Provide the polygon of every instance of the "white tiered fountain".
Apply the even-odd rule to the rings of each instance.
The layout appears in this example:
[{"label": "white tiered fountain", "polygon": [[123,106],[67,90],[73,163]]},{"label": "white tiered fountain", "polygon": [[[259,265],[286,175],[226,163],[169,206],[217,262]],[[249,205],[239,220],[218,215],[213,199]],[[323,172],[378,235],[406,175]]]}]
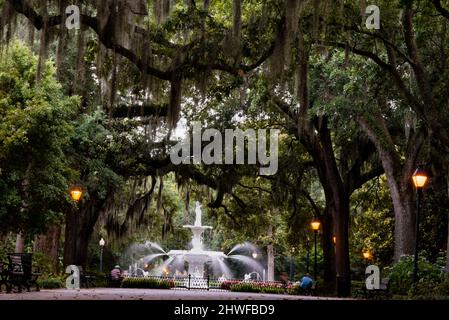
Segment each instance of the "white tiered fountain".
[{"label": "white tiered fountain", "polygon": [[223,252],[217,251],[209,251],[203,249],[202,235],[205,230],[213,228],[210,226],[202,226],[202,217],[201,206],[197,200],[195,211],[195,221],[194,225],[184,225],[183,227],[192,230],[192,250],[170,250],[168,253],[168,257],[175,259],[180,258],[188,263],[188,273],[191,277],[198,279],[204,277],[204,269],[206,263],[214,261],[221,261],[227,257]]},{"label": "white tiered fountain", "polygon": [[[230,260],[238,261],[252,270],[259,273],[263,272],[263,267],[259,262],[242,253],[250,253],[258,252],[258,248],[249,243],[238,244],[231,249],[228,254],[218,251],[204,250],[202,236],[204,231],[213,228],[210,226],[202,226],[202,213],[200,203],[196,201],[195,212],[195,221],[193,225],[184,225],[183,227],[191,230],[192,234],[192,238],[191,243],[193,247],[189,250],[171,250],[167,252],[158,244],[148,241],[142,244],[135,244],[130,248],[132,257],[136,251],[142,253],[136,253],[142,257],[128,269],[131,276],[145,276],[143,264],[147,265],[156,259],[167,257],[162,264],[152,271],[156,275],[169,276],[169,269],[176,269],[174,276],[180,276],[185,279],[185,287],[192,288],[207,288],[207,277],[205,277],[205,264],[210,263],[212,273],[207,276],[217,277],[222,280],[231,279],[233,275],[226,262]],[[148,250],[157,252],[148,254],[142,254]],[[186,271],[185,269],[185,262],[189,263]]]}]

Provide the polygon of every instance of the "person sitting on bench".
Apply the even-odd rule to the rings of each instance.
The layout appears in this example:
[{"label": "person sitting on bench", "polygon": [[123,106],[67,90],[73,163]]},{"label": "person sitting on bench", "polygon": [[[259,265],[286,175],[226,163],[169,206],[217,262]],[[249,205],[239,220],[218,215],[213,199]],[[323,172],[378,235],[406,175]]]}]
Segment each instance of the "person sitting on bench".
[{"label": "person sitting on bench", "polygon": [[313,285],[313,281],[312,279],[308,273],[306,273],[301,280],[300,284],[300,288],[305,289],[303,290],[308,290],[312,289]]},{"label": "person sitting on bench", "polygon": [[112,271],[111,272],[111,279],[114,280],[121,280],[122,276],[121,271],[121,269],[119,265],[116,265]]}]

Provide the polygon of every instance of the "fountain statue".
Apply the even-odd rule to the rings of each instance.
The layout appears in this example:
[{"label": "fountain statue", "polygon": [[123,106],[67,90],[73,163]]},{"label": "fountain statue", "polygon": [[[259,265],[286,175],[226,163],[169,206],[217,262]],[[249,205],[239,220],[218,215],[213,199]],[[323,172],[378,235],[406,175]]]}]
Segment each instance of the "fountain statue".
[{"label": "fountain statue", "polygon": [[191,277],[200,278],[204,277],[204,267],[207,262],[212,262],[213,260],[226,258],[226,256],[223,252],[215,251],[209,251],[203,249],[202,235],[205,230],[213,228],[210,226],[202,226],[202,213],[200,204],[197,200],[195,210],[195,220],[194,225],[184,225],[183,227],[192,230],[192,246],[191,250],[172,250],[168,252],[168,256],[175,259],[181,256],[188,264],[188,273]]},{"label": "fountain statue", "polygon": [[[259,262],[241,253],[246,252],[250,254],[255,252],[259,249],[250,243],[239,244],[230,250],[228,254],[218,251],[205,250],[203,246],[203,234],[205,230],[211,230],[212,226],[202,226],[202,212],[200,202],[195,202],[195,219],[193,225],[184,225],[183,228],[190,229],[192,233],[191,244],[192,246],[190,250],[171,250],[167,253],[160,245],[148,241],[144,244],[137,244],[133,245],[133,251],[144,249],[156,250],[158,252],[143,256],[142,260],[147,265],[157,258],[166,257],[169,258],[164,260],[162,265],[150,272],[157,275],[161,274],[167,277],[170,273],[168,269],[172,268],[173,275],[183,275],[190,288],[201,288],[207,286],[207,279],[205,279],[205,264],[211,263],[213,275],[221,275],[219,279],[223,281],[234,276],[225,261],[232,259],[241,263],[254,270],[262,271],[263,267]],[[130,265],[130,273],[134,276],[139,276],[137,262],[133,269]],[[189,263],[186,271],[185,269],[185,262]]]}]

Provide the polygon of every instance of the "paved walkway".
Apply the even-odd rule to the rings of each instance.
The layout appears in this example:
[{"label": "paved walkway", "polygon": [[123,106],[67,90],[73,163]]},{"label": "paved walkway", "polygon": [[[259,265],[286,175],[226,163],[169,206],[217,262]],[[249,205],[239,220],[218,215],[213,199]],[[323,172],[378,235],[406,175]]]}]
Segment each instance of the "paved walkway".
[{"label": "paved walkway", "polygon": [[179,290],[136,289],[94,288],[96,289],[67,290],[69,289],[45,290],[38,292],[30,292],[6,294],[5,292],[0,293],[0,300],[329,300],[337,298],[302,296],[296,296],[277,294],[265,294],[219,291]]}]

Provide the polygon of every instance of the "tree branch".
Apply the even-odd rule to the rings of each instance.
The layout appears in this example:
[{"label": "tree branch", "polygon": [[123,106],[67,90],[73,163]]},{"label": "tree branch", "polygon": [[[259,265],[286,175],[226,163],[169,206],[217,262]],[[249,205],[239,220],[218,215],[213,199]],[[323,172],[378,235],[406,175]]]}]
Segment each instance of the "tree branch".
[{"label": "tree branch", "polygon": [[449,10],[448,10],[443,7],[442,8],[441,1],[439,0],[432,0],[433,3],[437,11],[444,17],[449,20]]}]

